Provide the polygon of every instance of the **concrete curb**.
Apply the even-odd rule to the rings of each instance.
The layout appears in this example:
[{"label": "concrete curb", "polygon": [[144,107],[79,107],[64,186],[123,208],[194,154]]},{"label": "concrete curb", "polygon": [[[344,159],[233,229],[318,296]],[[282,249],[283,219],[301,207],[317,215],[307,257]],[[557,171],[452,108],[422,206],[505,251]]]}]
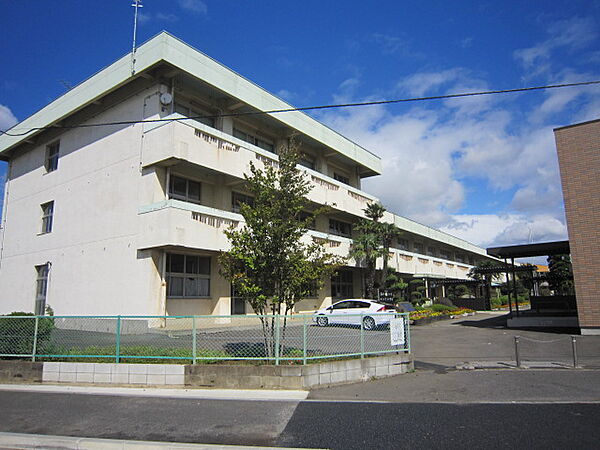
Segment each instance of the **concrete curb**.
[{"label": "concrete curb", "polygon": [[62,436],[52,436],[33,434],[10,433],[0,432],[0,445],[7,446],[14,449],[49,448],[97,450],[98,449],[146,449],[150,450],[157,449],[177,449],[216,450],[220,449],[225,450],[259,449],[268,450],[273,450],[280,449],[280,447],[231,446],[227,445],[199,444],[144,441],[102,439]]},{"label": "concrete curb", "polygon": [[175,388],[171,389],[157,388],[81,386],[68,385],[32,384],[0,384],[0,391],[55,393],[94,395],[121,396],[158,397],[196,399],[239,400],[301,401],[306,399],[310,392],[301,390],[249,390],[217,389],[193,389]]}]

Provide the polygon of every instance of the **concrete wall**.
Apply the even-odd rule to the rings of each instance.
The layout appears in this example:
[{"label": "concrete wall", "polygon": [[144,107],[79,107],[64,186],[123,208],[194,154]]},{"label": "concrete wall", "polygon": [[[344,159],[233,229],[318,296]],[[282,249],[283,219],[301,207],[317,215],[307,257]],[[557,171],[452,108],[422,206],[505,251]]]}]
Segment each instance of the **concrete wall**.
[{"label": "concrete wall", "polygon": [[84,383],[122,385],[171,386],[202,388],[249,389],[304,389],[364,381],[407,373],[415,369],[411,355],[402,353],[341,361],[326,361],[313,364],[292,366],[288,365],[277,366],[273,365],[225,365],[133,364],[49,362],[39,363],[20,361],[0,361],[0,383]]},{"label": "concrete wall", "polygon": [[[68,130],[60,136],[60,156],[57,170],[47,174],[44,165],[47,142],[40,142],[35,148],[12,159],[8,176],[8,193],[4,211],[4,245],[0,270],[0,313],[18,310],[33,311],[35,302],[36,265],[51,263],[47,303],[53,307],[56,314],[155,314],[159,312],[155,302],[149,301],[150,293],[157,288],[157,280],[152,275],[156,262],[151,253],[139,253],[137,242],[139,230],[137,212],[139,197],[141,125],[119,126]],[[156,95],[156,87],[139,93],[87,122],[119,121],[154,114],[144,103]],[[52,233],[41,234],[41,203],[55,201]]]}]

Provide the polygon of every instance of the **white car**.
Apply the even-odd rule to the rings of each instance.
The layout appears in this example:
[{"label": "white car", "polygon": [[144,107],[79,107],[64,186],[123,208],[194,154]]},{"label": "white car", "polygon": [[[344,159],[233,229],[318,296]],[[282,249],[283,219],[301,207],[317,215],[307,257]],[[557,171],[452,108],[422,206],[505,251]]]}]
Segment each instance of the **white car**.
[{"label": "white car", "polygon": [[336,324],[361,325],[361,319],[364,330],[371,330],[385,325],[389,325],[391,319],[395,317],[396,309],[392,306],[365,299],[348,299],[332,304],[331,306],[319,310],[314,313],[313,320],[318,325],[323,327],[332,324]]}]

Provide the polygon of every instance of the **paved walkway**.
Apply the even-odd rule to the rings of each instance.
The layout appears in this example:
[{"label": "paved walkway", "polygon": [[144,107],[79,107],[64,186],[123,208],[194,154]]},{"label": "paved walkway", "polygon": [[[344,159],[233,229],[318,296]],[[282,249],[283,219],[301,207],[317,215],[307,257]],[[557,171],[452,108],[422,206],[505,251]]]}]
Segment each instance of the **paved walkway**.
[{"label": "paved walkway", "polygon": [[[571,335],[553,332],[508,329],[504,327],[506,312],[494,312],[490,313],[479,313],[474,316],[436,322],[428,325],[411,327],[411,347],[417,369],[443,369],[475,361],[480,362],[515,362],[515,349],[514,336],[520,336],[519,347],[521,360],[525,363],[531,362],[558,363],[567,367],[573,365],[573,355]],[[600,368],[600,336],[575,336],[579,366],[586,368]]]}]

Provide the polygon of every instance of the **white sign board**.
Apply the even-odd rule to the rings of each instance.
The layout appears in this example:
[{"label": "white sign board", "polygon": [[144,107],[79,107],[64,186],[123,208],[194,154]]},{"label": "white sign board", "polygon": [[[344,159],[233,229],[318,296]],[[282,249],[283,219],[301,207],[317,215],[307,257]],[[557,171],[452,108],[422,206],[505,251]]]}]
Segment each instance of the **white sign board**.
[{"label": "white sign board", "polygon": [[405,333],[404,318],[400,317],[391,319],[389,324],[391,344],[393,346],[405,345]]}]

